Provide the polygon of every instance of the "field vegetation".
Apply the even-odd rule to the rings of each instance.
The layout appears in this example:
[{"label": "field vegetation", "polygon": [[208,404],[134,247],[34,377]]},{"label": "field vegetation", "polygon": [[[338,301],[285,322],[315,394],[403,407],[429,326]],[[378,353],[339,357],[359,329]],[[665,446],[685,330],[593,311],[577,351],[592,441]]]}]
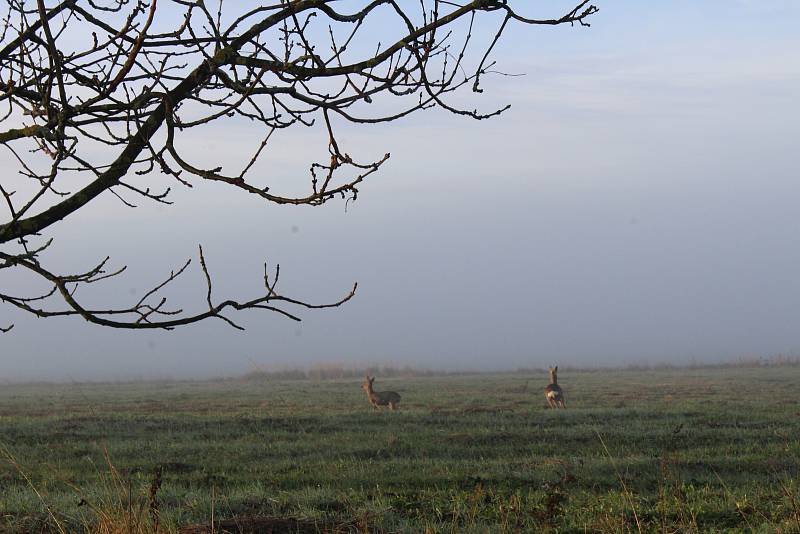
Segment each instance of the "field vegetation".
[{"label": "field vegetation", "polygon": [[595,370],[559,369],[568,410],[547,410],[543,391],[548,375],[543,369],[503,374],[413,376],[411,371],[377,379],[374,388],[401,393],[400,410],[376,412],[369,406],[359,377],[309,378],[308,372],[280,378],[270,373],[254,373],[242,379],[193,382],[4,385],[0,390],[0,532],[320,532],[800,532],[800,365],[759,366],[722,368]]}]

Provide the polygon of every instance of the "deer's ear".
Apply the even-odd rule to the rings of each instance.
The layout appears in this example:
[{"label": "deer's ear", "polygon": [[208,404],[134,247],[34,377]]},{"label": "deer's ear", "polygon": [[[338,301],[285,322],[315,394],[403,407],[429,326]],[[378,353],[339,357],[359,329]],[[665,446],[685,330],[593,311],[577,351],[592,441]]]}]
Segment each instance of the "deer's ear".
[{"label": "deer's ear", "polygon": [[558,372],[556,371],[558,371],[558,367],[557,364],[554,368],[554,371]]}]

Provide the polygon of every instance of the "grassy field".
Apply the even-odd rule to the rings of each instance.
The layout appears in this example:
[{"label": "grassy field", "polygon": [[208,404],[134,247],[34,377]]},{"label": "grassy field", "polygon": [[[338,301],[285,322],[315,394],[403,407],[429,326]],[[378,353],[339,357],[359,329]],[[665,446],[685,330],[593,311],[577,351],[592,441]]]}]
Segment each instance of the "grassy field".
[{"label": "grassy field", "polygon": [[547,373],[377,379],[376,390],[394,389],[404,396],[399,412],[373,412],[358,381],[269,381],[265,380],[77,385],[5,385],[0,390],[0,532],[150,532],[177,531],[189,524],[216,524],[229,518],[284,518],[285,523],[272,522],[275,532],[320,530],[406,532],[800,532],[800,366],[779,367],[632,371],[560,371],[568,410],[547,410],[543,392]]}]

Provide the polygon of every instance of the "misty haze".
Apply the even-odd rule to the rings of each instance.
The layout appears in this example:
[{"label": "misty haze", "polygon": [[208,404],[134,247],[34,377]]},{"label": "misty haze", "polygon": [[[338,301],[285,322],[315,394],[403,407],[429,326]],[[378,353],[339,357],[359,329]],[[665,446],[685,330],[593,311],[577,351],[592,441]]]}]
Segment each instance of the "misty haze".
[{"label": "misty haze", "polygon": [[[788,532],[800,524],[795,496],[800,453],[797,418],[800,371],[800,240],[797,141],[800,137],[800,5],[786,0],[567,2],[331,2],[153,1],[24,0],[6,5],[0,54],[2,209],[0,228],[0,438],[0,531],[97,532],[94,478],[74,479],[85,465],[54,459],[64,471],[48,479],[48,457],[60,458],[59,440],[97,464],[117,464],[124,487],[134,477],[144,495],[175,485],[173,506],[142,505],[142,532],[176,532],[192,523],[206,525],[213,487],[230,500],[223,518],[263,516],[287,521],[235,532],[307,532],[307,520],[353,532],[668,531],[731,531],[755,525]],[[22,484],[24,472],[42,484],[89,486],[86,495],[52,489],[51,513]],[[611,486],[618,500],[603,504],[593,488]],[[594,506],[617,507],[621,518],[587,513]],[[731,414],[741,419],[728,429],[711,425]],[[181,427],[200,417],[215,430]],[[673,483],[677,501],[659,502]],[[87,444],[93,439],[107,448],[108,458]],[[614,456],[634,481],[614,472]],[[147,424],[173,438],[149,437]],[[133,452],[151,448],[149,463]],[[69,508],[85,497],[89,508]]]},{"label": "misty haze", "polygon": [[[109,254],[113,267],[128,265],[125,276],[88,289],[99,303],[132,298],[157,283],[204,245],[219,295],[241,296],[260,283],[264,260],[282,265],[282,289],[315,300],[337,299],[358,281],[357,297],[338,310],[304,312],[299,325],[267,313],[247,312],[236,317],[247,329],[243,334],[219,321],[207,321],[169,333],[106,331],[73,317],[42,322],[4,306],[5,323],[16,323],[13,335],[4,336],[0,373],[6,380],[216,376],[244,372],[252,365],[306,365],[312,362],[407,363],[441,369],[540,366],[558,360],[577,365],[726,360],[797,353],[798,236],[795,212],[798,187],[793,146],[799,124],[795,103],[800,72],[791,3],[739,4],[717,13],[713,6],[629,5],[602,12],[591,29],[534,31],[513,27],[496,51],[505,72],[526,74],[522,77],[485,77],[485,94],[458,93],[465,104],[487,110],[512,105],[506,114],[479,123],[433,110],[378,127],[340,124],[342,145],[369,160],[391,151],[392,158],[363,184],[356,202],[334,200],[316,209],[271,205],[229,188],[200,183],[192,189],[173,187],[171,206],[136,200],[138,209],[128,208],[107,194],[56,227],[58,234],[50,254],[55,264],[86,269]],[[306,185],[307,165],[325,152],[326,133],[315,128],[280,131],[253,172],[260,179]],[[195,160],[232,170],[248,159],[257,134],[248,123],[221,123],[212,137],[188,138],[187,151]],[[205,282],[197,273],[169,295],[172,301],[201,308]],[[40,282],[20,277],[6,283],[9,293]],[[14,157],[5,151],[3,168],[15,173]],[[708,12],[718,21],[711,30],[700,22]],[[752,24],[752,16],[770,20],[769,27]]]}]

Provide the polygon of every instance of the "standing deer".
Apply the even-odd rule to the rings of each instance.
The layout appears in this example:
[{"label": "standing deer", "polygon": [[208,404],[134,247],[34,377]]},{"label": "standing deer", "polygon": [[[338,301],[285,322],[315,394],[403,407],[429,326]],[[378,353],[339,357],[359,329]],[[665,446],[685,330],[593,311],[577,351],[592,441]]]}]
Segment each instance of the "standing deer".
[{"label": "standing deer", "polygon": [[563,392],[562,388],[557,384],[557,376],[558,366],[549,368],[550,379],[550,383],[545,389],[545,395],[548,403],[551,408],[566,408]]},{"label": "standing deer", "polygon": [[368,374],[361,388],[367,392],[369,403],[373,406],[375,410],[379,410],[379,406],[389,406],[391,410],[395,410],[401,398],[399,394],[393,391],[389,391],[377,392],[373,390],[373,384],[375,377],[370,378]]}]

